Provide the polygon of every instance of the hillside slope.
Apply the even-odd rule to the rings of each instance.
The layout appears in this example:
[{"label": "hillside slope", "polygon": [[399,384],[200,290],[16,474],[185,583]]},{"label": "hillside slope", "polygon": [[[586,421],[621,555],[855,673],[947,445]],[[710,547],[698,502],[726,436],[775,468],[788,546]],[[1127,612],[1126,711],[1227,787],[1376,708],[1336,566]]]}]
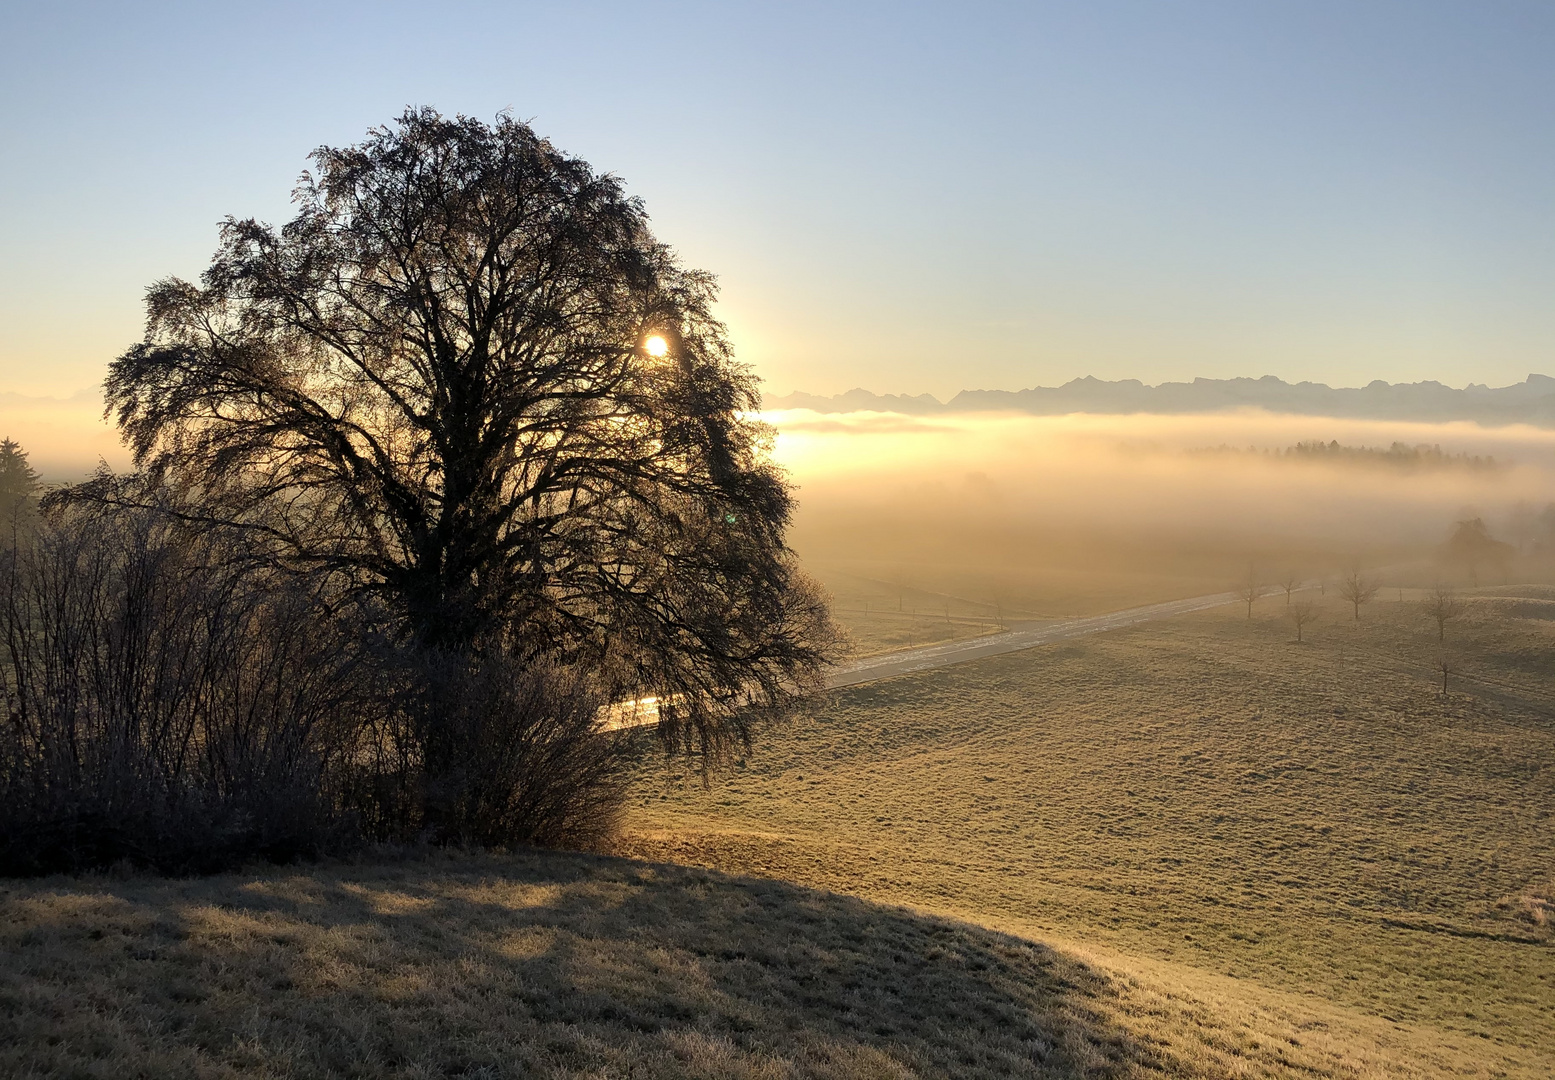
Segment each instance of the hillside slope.
[{"label": "hillside slope", "polygon": [[[1220,609],[839,692],[814,720],[774,733],[736,774],[709,786],[645,776],[623,851],[767,875],[943,913],[1048,942],[1068,942],[1118,977],[1215,1004],[1216,1017],[1288,1011],[1280,1031],[1304,1045],[1283,1052],[1325,1076],[1354,1066],[1403,1074],[1555,1076],[1555,879],[1555,603],[1545,590],[1484,590],[1441,645],[1416,596],[1374,601],[1357,622],[1333,597],[1303,645],[1294,644],[1281,597],[1261,599],[1250,622],[1239,609]],[[1158,1021],[1142,999],[1115,1022],[1140,1036],[1194,1041],[1195,1025]],[[1338,1058],[1315,1053],[1305,1025],[1331,1032]],[[1264,1072],[1243,1046],[1205,1051]],[[1451,666],[1449,697],[1441,697],[1435,662],[1445,654]]]},{"label": "hillside slope", "polygon": [[1144,1077],[1182,1074],[1186,1065],[1171,1047],[1140,1040],[1110,1022],[1119,989],[1110,977],[1045,946],[954,922],[781,883],[581,854],[532,853],[506,857],[440,857],[173,881],[148,878],[6,882],[0,890],[0,1073],[8,1077],[430,1077]]}]

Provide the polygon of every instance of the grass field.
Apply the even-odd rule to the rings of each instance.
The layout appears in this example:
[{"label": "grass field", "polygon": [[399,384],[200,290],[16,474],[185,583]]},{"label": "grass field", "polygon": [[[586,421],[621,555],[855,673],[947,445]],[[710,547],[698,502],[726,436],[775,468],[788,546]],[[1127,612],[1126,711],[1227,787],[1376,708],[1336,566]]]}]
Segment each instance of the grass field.
[{"label": "grass field", "polygon": [[1144,604],[1225,591],[1233,574],[1206,573],[1202,567],[1173,567],[1168,572],[1102,568],[1078,569],[1071,565],[971,568],[966,563],[894,562],[854,559],[813,562],[807,565],[831,595],[833,615],[848,634],[853,655],[865,656],[940,642],[960,640],[1054,619],[1098,614]]},{"label": "grass field", "polygon": [[1110,980],[1071,956],[991,931],[775,882],[598,857],[546,853],[509,857],[444,856],[180,881],[138,878],[7,883],[0,898],[0,1073],[8,1077],[219,1077],[223,1076],[869,1078],[924,1076],[1160,1076],[1176,1071],[1170,1050],[1137,1041],[1109,1024]]},{"label": "grass field", "polygon": [[[1527,588],[1484,590],[1447,633],[1454,666],[1446,699],[1439,695],[1436,634],[1412,594],[1373,601],[1357,623],[1332,595],[1304,645],[1294,645],[1280,596],[1259,601],[1251,621],[1232,607],[841,692],[815,719],[778,733],[732,777],[709,786],[646,774],[623,851],[772,876],[953,915],[1023,935],[1103,950],[1114,972],[1163,985],[1208,975],[1213,993],[1255,1010],[1273,994],[1333,1004],[1358,1033],[1379,1021],[1413,1049],[1373,1050],[1396,1069],[1538,1076],[1555,1075],[1555,956],[1549,924],[1555,845],[1555,593]],[[1344,1074],[1333,1061],[1304,1066]]]},{"label": "grass field", "polygon": [[[756,753],[707,785],[645,760],[619,853],[638,859],[552,853],[404,856],[177,881],[132,875],[0,882],[0,1074],[9,1077],[439,1076],[506,1077],[1356,1077],[1555,1076],[1555,589],[1481,589],[1442,650],[1413,593],[1374,600],[1356,624],[1333,596],[1297,646],[1276,596],[1259,601],[1252,620],[1230,607],[842,691],[813,716],[768,734]],[[1440,656],[1449,655],[1449,696],[1439,694]]]}]

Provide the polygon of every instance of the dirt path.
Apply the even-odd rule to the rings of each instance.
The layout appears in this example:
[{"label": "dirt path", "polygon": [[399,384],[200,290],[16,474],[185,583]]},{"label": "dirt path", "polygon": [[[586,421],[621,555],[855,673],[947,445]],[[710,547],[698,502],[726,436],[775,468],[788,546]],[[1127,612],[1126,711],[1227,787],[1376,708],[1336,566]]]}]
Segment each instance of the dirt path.
[{"label": "dirt path", "polygon": [[[827,688],[841,688],[1021,650],[1061,640],[1106,631],[1242,601],[1235,593],[1229,592],[1177,600],[1090,616],[1058,620],[965,640],[914,647],[839,663],[826,679]],[[650,697],[611,706],[602,718],[602,726],[609,731],[647,726],[658,722],[657,699]]]},{"label": "dirt path", "polygon": [[961,641],[940,643],[881,654],[842,663],[827,678],[829,688],[846,687],[911,673],[930,670],[985,657],[1017,651],[1048,643],[1237,602],[1236,594],[1229,592],[1178,600],[1091,616],[1060,620]]}]

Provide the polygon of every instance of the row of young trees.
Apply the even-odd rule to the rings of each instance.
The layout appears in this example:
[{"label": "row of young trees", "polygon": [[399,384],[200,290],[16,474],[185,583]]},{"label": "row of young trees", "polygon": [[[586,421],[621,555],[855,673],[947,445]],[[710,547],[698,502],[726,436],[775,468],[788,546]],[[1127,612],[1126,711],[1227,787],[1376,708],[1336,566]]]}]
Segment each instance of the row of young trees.
[{"label": "row of young trees", "polygon": [[[1298,643],[1302,641],[1304,629],[1318,618],[1317,605],[1309,599],[1296,600],[1295,596],[1300,590],[1311,587],[1307,580],[1294,572],[1288,573],[1271,589],[1250,566],[1247,576],[1237,584],[1236,597],[1246,604],[1247,618],[1251,619],[1254,602],[1273,591],[1283,591],[1285,595],[1285,616],[1294,626]],[[1425,595],[1421,602],[1423,613],[1436,624],[1439,642],[1445,641],[1446,625],[1466,612],[1465,603],[1450,585],[1438,581]],[[1342,574],[1334,584],[1337,596],[1351,607],[1353,621],[1359,622],[1362,607],[1374,600],[1382,587],[1381,581],[1366,574],[1357,566]],[[1328,582],[1324,581],[1318,584],[1326,592]]]},{"label": "row of young trees", "polygon": [[[1515,548],[1491,536],[1482,518],[1473,517],[1457,521],[1438,552],[1440,562],[1476,582],[1481,568],[1491,567],[1505,577]],[[1301,573],[1291,570],[1271,584],[1258,574],[1256,566],[1250,563],[1247,573],[1235,586],[1235,596],[1246,604],[1247,618],[1251,620],[1253,604],[1272,590],[1284,590],[1286,601],[1286,614],[1295,627],[1299,643],[1304,627],[1317,618],[1316,606],[1308,601],[1294,601],[1295,592],[1310,585]],[[1353,620],[1359,623],[1362,607],[1377,597],[1383,582],[1356,565],[1341,574],[1333,583],[1338,596],[1351,607]],[[1451,587],[1438,582],[1424,600],[1425,611],[1437,625],[1439,641],[1445,640],[1445,624],[1463,613],[1463,604]],[[1329,582],[1326,578],[1316,582],[1325,595]]]},{"label": "row of young trees", "polygon": [[758,390],[713,315],[714,280],[680,265],[621,185],[504,116],[492,124],[413,109],[357,146],[317,151],[295,194],[299,214],[282,228],[230,218],[200,284],[168,278],[149,289],[147,336],[110,366],[105,395],[139,468],[48,494],[34,513],[20,500],[4,552],[0,673],[10,718],[0,750],[0,868],[37,870],[130,858],[163,866],[210,865],[256,851],[278,856],[366,837],[491,844],[580,842],[610,827],[627,739],[598,730],[600,706],[652,694],[660,702],[658,732],[665,750],[710,761],[748,741],[754,717],[784,711],[817,684],[839,641],[821,592],[800,573],[784,539],[793,496],[769,455],[771,433],[754,420]]}]

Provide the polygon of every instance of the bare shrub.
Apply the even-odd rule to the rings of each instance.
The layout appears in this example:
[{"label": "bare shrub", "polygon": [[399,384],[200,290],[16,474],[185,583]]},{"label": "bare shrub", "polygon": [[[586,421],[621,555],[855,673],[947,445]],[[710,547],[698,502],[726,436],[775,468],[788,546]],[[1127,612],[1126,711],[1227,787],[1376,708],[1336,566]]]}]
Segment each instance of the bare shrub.
[{"label": "bare shrub", "polygon": [[0,734],[0,873],[36,873],[108,865],[123,860],[172,872],[209,871],[252,857],[284,860],[347,848],[361,838],[483,845],[591,845],[615,829],[630,734],[601,732],[596,717],[609,692],[599,681],[549,658],[519,657],[493,649],[478,658],[425,651],[388,642],[370,610],[348,605],[319,576],[270,572],[224,531],[192,530],[167,514],[80,502],[57,507],[20,529],[0,555],[0,688],[8,720]]},{"label": "bare shrub", "polygon": [[359,653],[303,577],[278,581],[237,566],[219,540],[181,530],[153,513],[95,511],[79,507],[57,510],[27,529],[17,529],[0,558],[0,688],[8,718],[0,742],[0,867],[15,874],[105,864],[124,859],[169,870],[205,870],[253,854],[282,859],[321,850],[350,832],[335,807],[331,782],[342,746],[341,728],[361,711],[367,689]]},{"label": "bare shrub", "polygon": [[626,779],[623,753],[631,733],[602,731],[598,714],[609,698],[595,678],[548,658],[523,658],[500,652],[475,659],[449,652],[420,652],[400,658],[404,682],[403,715],[420,753],[417,815],[422,833],[437,842],[498,847],[518,845],[589,847],[616,831]]}]

